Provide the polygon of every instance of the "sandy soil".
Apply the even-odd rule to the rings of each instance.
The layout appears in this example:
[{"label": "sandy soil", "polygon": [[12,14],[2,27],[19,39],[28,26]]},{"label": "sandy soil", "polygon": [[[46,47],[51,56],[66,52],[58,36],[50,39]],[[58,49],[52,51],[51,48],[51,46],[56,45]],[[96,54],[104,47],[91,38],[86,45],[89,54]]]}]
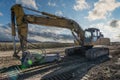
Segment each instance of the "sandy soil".
[{"label": "sandy soil", "polygon": [[[98,65],[97,65],[88,71],[87,73],[81,80],[120,80],[120,46],[118,45],[116,46],[109,46],[111,59],[110,60],[105,62]],[[13,51],[0,51],[0,65],[1,63],[0,67],[3,67],[13,65],[20,64],[20,61],[17,60],[12,57]],[[46,49],[46,52],[49,53],[60,53],[64,54],[64,49],[66,48],[56,48],[52,49]],[[39,50],[29,50],[32,51],[41,51]],[[79,80],[81,79],[77,79]]]},{"label": "sandy soil", "polygon": [[[5,67],[7,67],[13,65],[17,65],[21,64],[21,62],[15,58],[12,57],[13,53],[13,51],[0,51],[0,68]],[[53,53],[61,53],[61,55],[64,55],[64,52],[65,48],[54,48],[50,49],[47,49],[43,50],[43,53],[50,53],[48,54]],[[33,52],[37,52],[42,53],[42,51],[37,49],[33,49],[35,50],[29,50],[27,51]],[[20,51],[19,55],[20,57],[22,53]]]},{"label": "sandy soil", "polygon": [[98,65],[94,67],[90,70],[88,72],[81,80],[120,80],[120,46],[109,46],[111,59],[110,60],[100,64],[101,65]]}]

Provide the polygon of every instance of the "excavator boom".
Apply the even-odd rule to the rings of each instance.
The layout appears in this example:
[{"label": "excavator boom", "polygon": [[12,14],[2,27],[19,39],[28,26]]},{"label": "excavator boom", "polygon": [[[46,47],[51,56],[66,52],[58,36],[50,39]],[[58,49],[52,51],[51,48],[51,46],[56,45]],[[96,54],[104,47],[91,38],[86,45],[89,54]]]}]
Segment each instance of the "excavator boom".
[{"label": "excavator boom", "polygon": [[[28,25],[29,23],[34,24],[48,26],[53,27],[66,28],[72,31],[73,35],[74,33],[77,34],[72,36],[75,36],[76,40],[79,44],[79,45],[83,45],[84,43],[84,32],[77,22],[73,21],[73,20],[62,17],[57,16],[44,12],[42,12],[40,13],[44,15],[41,15],[37,16],[33,15],[25,14],[22,6],[18,4],[14,5],[11,9],[12,17],[12,34],[14,37],[16,33],[15,32],[15,19],[13,18],[16,18],[16,25],[17,23],[19,37],[21,41],[21,43],[25,43],[26,42],[21,40],[25,40],[23,39],[27,40],[28,29]],[[23,47],[27,45],[22,45]]]}]

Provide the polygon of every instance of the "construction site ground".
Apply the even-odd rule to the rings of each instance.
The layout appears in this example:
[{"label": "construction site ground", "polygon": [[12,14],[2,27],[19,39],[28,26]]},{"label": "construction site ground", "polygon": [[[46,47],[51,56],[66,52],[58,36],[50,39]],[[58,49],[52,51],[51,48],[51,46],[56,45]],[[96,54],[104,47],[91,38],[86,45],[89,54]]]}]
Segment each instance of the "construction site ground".
[{"label": "construction site ground", "polygon": [[[120,80],[120,45],[113,45],[108,47],[110,50],[110,60],[107,61],[94,66],[95,67],[93,67],[86,72],[86,74],[81,77],[81,75],[79,75],[75,78],[72,80]],[[0,51],[0,68],[4,67],[8,67],[12,65],[16,65],[20,64],[20,61],[17,60],[12,57],[13,51]],[[65,48],[53,48],[51,49],[46,49],[46,52],[49,53],[61,53],[61,55],[64,55],[64,52]],[[34,76],[34,79],[34,80],[38,80],[41,78],[37,77],[35,78]],[[26,79],[28,80],[32,80],[33,78],[28,78],[30,79]],[[2,76],[4,75],[0,73],[1,78]],[[37,51],[35,50],[30,50],[33,51]]]}]

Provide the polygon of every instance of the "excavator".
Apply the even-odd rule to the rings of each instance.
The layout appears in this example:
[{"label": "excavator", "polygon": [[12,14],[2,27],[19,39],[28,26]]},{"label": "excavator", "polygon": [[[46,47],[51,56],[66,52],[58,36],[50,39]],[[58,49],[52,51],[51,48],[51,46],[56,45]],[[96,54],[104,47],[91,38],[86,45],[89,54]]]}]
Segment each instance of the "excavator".
[{"label": "excavator", "polygon": [[[16,4],[11,7],[11,13],[12,33],[14,45],[14,52],[13,57],[20,59],[20,57],[18,55],[19,52],[22,51],[22,64],[27,64],[27,62],[32,62],[33,64],[36,63],[36,59],[38,61],[42,59],[40,58],[44,59],[44,57],[39,58],[41,59],[37,59],[38,57],[31,54],[31,52],[27,51],[27,41],[28,27],[29,29],[28,24],[34,24],[46,26],[50,27],[54,27],[65,28],[71,30],[72,33],[75,39],[74,42],[75,42],[76,46],[70,48],[66,48],[65,53],[66,56],[77,55],[84,56],[86,58],[91,59],[95,59],[99,57],[108,56],[109,54],[109,49],[104,47],[95,47],[93,46],[97,44],[95,43],[100,43],[103,45],[105,44],[109,45],[109,41],[110,42],[108,38],[103,38],[103,36],[99,31],[99,30],[95,28],[91,28],[83,30],[80,25],[76,22],[74,20],[63,17],[58,16],[44,12],[42,12],[32,9],[19,5],[21,4]],[[18,35],[20,42],[20,49],[17,50],[16,47],[15,37],[16,35],[16,29],[17,29]],[[25,14],[24,9],[28,9],[29,10],[34,11],[41,14],[42,15],[37,15]],[[103,44],[101,43],[104,41],[107,41]],[[97,34],[95,37],[94,33]],[[89,37],[88,35],[89,33]],[[30,63],[29,65],[31,65]],[[17,28],[16,27],[17,25]]]}]

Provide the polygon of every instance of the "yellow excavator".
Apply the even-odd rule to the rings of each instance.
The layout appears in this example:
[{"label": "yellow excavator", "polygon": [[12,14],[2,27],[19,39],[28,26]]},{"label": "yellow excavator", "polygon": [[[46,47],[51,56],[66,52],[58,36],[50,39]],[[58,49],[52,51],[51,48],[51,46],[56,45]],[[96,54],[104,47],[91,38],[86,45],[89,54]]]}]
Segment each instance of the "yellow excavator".
[{"label": "yellow excavator", "polygon": [[[84,55],[86,58],[91,59],[95,59],[99,57],[105,56],[109,54],[109,52],[108,48],[100,47],[94,47],[92,46],[97,44],[95,43],[100,43],[100,41],[102,46],[107,43],[109,46],[109,42],[110,42],[108,38],[103,38],[103,36],[99,31],[98,29],[94,28],[85,29],[85,32],[78,23],[71,19],[66,19],[68,18],[58,16],[44,12],[42,12],[25,7],[24,7],[19,4],[14,4],[11,9],[11,13],[12,33],[14,44],[14,52],[13,56],[19,58],[18,54],[22,49],[22,63],[26,62],[28,62],[28,60],[32,60],[32,64],[33,63],[36,61],[32,59],[34,58],[35,59],[36,57],[32,55],[31,54],[28,50],[27,52],[27,42],[28,26],[29,22],[31,24],[44,25],[42,26],[55,27],[65,28],[70,29],[75,39],[75,41],[74,42],[78,45],[70,48],[67,48],[65,51],[66,56],[74,55],[76,54],[80,55]],[[20,48],[17,52],[15,41],[16,31],[16,28],[18,32],[18,36],[20,40]],[[38,15],[25,14],[24,9],[26,9],[34,11],[39,13],[42,14],[38,16]],[[103,45],[102,42],[102,41],[106,41]],[[96,33],[96,36],[93,34]],[[29,56],[26,55],[30,54],[29,55]],[[17,29],[16,27],[17,25]],[[26,64],[28,63],[24,63]],[[26,58],[27,56],[27,59]]]}]

